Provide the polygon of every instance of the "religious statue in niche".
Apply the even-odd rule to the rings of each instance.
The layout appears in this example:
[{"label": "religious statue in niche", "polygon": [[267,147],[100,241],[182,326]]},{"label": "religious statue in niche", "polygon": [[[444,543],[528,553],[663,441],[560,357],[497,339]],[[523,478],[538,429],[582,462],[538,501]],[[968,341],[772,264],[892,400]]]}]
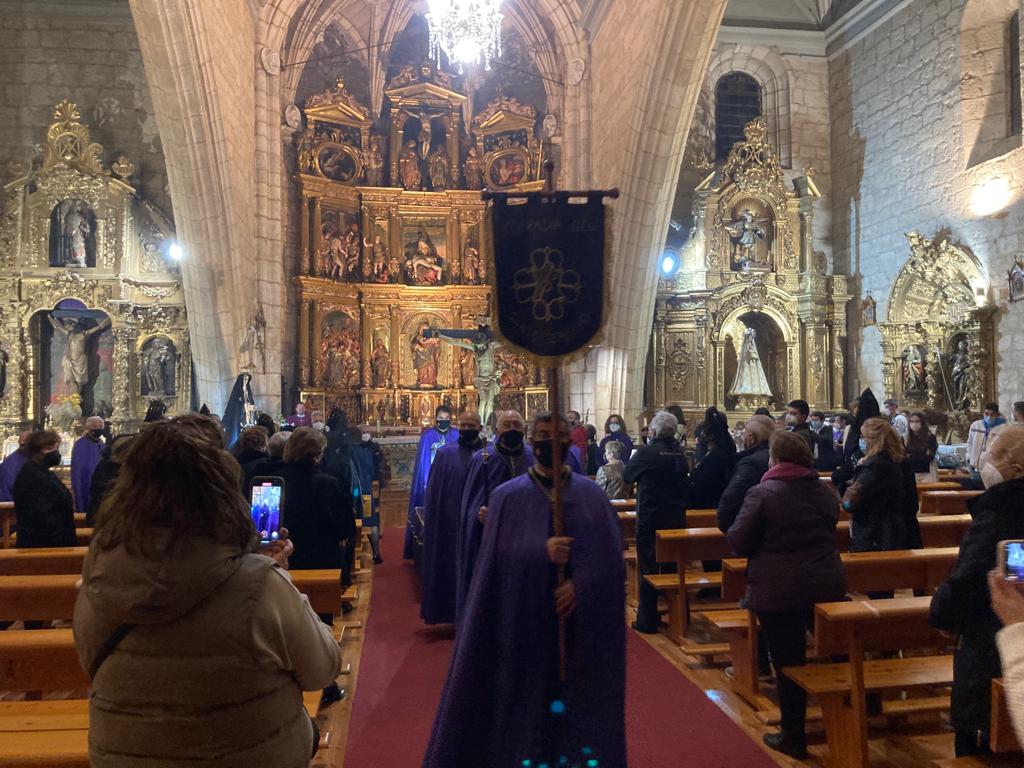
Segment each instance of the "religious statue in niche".
[{"label": "religious statue in niche", "polygon": [[497,354],[500,360],[501,371],[499,382],[502,389],[516,390],[527,388],[530,384],[530,369],[523,357],[510,351]]},{"label": "religious statue in niche", "polygon": [[772,394],[762,366],[756,344],[756,330],[748,327],[743,333],[743,340],[735,378],[728,394],[736,398],[741,408],[754,408],[767,405],[768,401]]},{"label": "religious statue in niche", "polygon": [[417,285],[434,285],[442,282],[445,263],[444,255],[445,249],[445,236],[443,224],[432,228],[433,233],[425,227],[417,230],[415,238],[407,242],[405,246],[405,267],[410,283]]},{"label": "religious statue in niche", "polygon": [[387,387],[391,378],[391,357],[383,336],[377,336],[374,342],[374,347],[371,357],[371,383],[373,387],[379,388]]},{"label": "religious statue in niche", "polygon": [[463,252],[462,265],[465,284],[474,285],[484,284],[486,281],[486,272],[476,236],[471,234],[467,237]]},{"label": "religious statue in niche", "polygon": [[405,190],[419,191],[422,186],[422,179],[420,165],[420,157],[414,140],[409,140],[399,155],[399,170],[402,185]]},{"label": "religious statue in niche", "polygon": [[55,207],[51,215],[49,263],[51,267],[94,267],[96,262],[96,218],[94,212],[83,200],[69,199],[61,202]]},{"label": "religious statue in niche", "polygon": [[374,231],[373,241],[364,240],[364,247],[368,249],[369,253],[367,278],[376,283],[388,283],[391,278],[391,272],[389,259],[388,248],[384,240],[384,236],[381,231]]},{"label": "religious statue in niche", "polygon": [[1014,264],[1011,268],[1008,275],[1009,290],[1009,294],[1008,298],[1011,303],[1024,300],[1024,264],[1019,260],[1015,260]]},{"label": "religious statue in niche", "polygon": [[964,339],[959,339],[955,351],[949,356],[950,372],[953,388],[953,409],[959,409],[971,407],[971,395],[975,382],[975,371],[971,360],[968,342]]},{"label": "religious statue in niche", "polygon": [[477,150],[476,146],[470,146],[467,150],[467,155],[463,167],[466,185],[466,188],[470,190],[479,190],[483,188],[483,164]]},{"label": "religious statue in niche", "polygon": [[61,363],[65,387],[70,392],[80,394],[84,386],[88,383],[89,373],[89,358],[87,345],[90,338],[106,329],[110,324],[108,317],[90,328],[84,318],[75,319],[60,317],[55,317],[54,313],[49,313],[47,317],[54,330],[67,336]]},{"label": "religious statue in niche", "polygon": [[357,278],[358,274],[362,240],[358,221],[355,215],[337,211],[326,211],[322,218],[319,258],[321,274],[334,279]]},{"label": "religious statue in niche", "polygon": [[423,321],[417,330],[411,341],[412,364],[416,375],[416,386],[422,388],[434,388],[438,386],[438,375],[440,351],[440,341],[431,334],[429,322]]},{"label": "religious statue in niche", "polygon": [[740,213],[724,227],[730,238],[733,268],[740,270],[770,268],[765,241],[769,233],[764,225],[770,223],[770,217],[759,217],[750,207],[744,207]]},{"label": "religious statue in niche", "polygon": [[449,171],[450,157],[443,147],[433,152],[429,157],[428,166],[432,189],[435,192],[444,192],[449,186]]},{"label": "religious statue in niche", "polygon": [[460,367],[462,386],[473,386],[476,376],[476,358],[473,350],[467,349],[461,349]]},{"label": "religious statue in niche", "polygon": [[904,394],[919,394],[927,391],[925,375],[925,355],[923,349],[916,345],[908,345],[902,354],[901,369]]},{"label": "religious statue in niche", "polygon": [[382,147],[382,140],[380,136],[372,136],[369,142],[369,146],[364,150],[363,163],[365,169],[365,173],[367,186],[376,187],[380,187],[384,185],[384,170],[385,162]]},{"label": "religious statue in niche", "polygon": [[175,380],[176,354],[172,341],[159,335],[149,339],[143,344],[140,357],[142,370],[141,383],[141,395],[146,396],[175,396]]},{"label": "religious statue in niche", "polygon": [[321,334],[320,357],[322,369],[322,382],[325,386],[351,388],[359,385],[359,362],[361,350],[357,323],[347,315],[341,312],[328,314],[324,319]]}]

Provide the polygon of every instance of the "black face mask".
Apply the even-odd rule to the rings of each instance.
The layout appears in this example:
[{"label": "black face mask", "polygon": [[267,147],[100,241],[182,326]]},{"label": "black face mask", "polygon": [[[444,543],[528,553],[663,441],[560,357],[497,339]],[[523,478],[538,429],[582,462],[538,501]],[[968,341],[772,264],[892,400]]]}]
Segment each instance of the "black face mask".
[{"label": "black face mask", "polygon": [[459,432],[458,442],[464,446],[472,446],[479,443],[479,439],[480,431],[476,429],[464,429]]},{"label": "black face mask", "polygon": [[51,451],[44,454],[43,465],[48,468],[59,466],[61,462],[61,454],[59,450]]},{"label": "black face mask", "polygon": [[438,419],[437,422],[437,429],[442,432],[446,432],[450,427],[451,423],[451,419]]},{"label": "black face mask", "polygon": [[94,429],[89,431],[91,436],[95,440],[99,440],[103,433],[103,429]]},{"label": "black face mask", "polygon": [[[554,468],[553,440],[534,440],[533,445],[535,458],[540,465],[548,469]],[[570,446],[570,442],[566,441],[562,443],[561,455],[562,463],[565,463],[568,452]]]},{"label": "black face mask", "polygon": [[511,451],[515,451],[521,448],[524,440],[524,432],[515,429],[504,432],[499,438],[499,446]]}]

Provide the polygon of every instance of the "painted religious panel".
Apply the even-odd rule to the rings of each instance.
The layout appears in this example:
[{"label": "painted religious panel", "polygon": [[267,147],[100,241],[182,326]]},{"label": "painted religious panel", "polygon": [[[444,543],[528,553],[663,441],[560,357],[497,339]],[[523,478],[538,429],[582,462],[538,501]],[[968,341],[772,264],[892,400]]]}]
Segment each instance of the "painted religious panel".
[{"label": "painted religious panel", "polygon": [[496,190],[509,189],[527,180],[529,164],[529,153],[522,147],[509,147],[490,154],[485,170],[485,183],[488,188]]},{"label": "painted religious panel", "polygon": [[321,327],[320,352],[320,381],[324,387],[352,389],[360,385],[360,364],[361,346],[358,322],[351,315],[339,310],[333,310],[324,315]]},{"label": "painted religious panel", "polygon": [[82,200],[73,198],[64,200],[56,205],[51,213],[49,245],[49,266],[54,267],[96,267],[96,237],[97,223],[94,211]]},{"label": "painted religious panel", "polygon": [[363,244],[358,214],[331,207],[324,206],[321,215],[319,245],[317,251],[316,267],[320,276],[343,280],[360,280],[360,258]]},{"label": "painted religious panel", "polygon": [[446,280],[447,262],[447,241],[446,222],[442,220],[411,223],[406,221],[401,228],[404,262],[405,280],[408,284],[426,286],[443,284]]},{"label": "painted religious panel", "polygon": [[319,174],[333,181],[350,184],[357,182],[362,174],[362,163],[359,152],[351,145],[336,143],[327,143],[320,146],[315,157],[316,169]]}]

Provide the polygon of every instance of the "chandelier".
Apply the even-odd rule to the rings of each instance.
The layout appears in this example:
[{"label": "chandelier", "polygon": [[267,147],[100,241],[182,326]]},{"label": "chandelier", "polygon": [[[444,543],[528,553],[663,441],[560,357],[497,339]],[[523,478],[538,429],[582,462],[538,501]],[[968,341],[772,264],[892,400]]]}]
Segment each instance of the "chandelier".
[{"label": "chandelier", "polygon": [[459,62],[461,75],[463,65],[478,65],[482,62],[485,69],[489,71],[491,62],[501,55],[501,0],[428,0],[429,10],[426,16],[429,25],[430,41],[430,55],[440,65],[441,50],[447,54],[450,60]]}]

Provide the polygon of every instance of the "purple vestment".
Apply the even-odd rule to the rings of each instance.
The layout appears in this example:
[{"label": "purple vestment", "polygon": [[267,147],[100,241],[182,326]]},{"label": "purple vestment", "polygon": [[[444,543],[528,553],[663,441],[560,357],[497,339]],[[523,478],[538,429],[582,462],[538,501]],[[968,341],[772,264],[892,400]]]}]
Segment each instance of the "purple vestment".
[{"label": "purple vestment", "polygon": [[0,466],[0,502],[9,502],[13,501],[12,491],[16,477],[27,460],[27,455],[20,449],[13,452],[5,458]]},{"label": "purple vestment", "polygon": [[585,469],[586,462],[581,455],[580,449],[575,445],[570,445],[569,450],[565,458],[565,464],[569,466],[572,471],[578,474],[586,475]]},{"label": "purple vestment", "polygon": [[294,413],[288,417],[287,422],[290,425],[297,427],[312,427],[311,413],[307,412],[301,415]]},{"label": "purple vestment", "polygon": [[493,441],[487,447],[486,460],[483,450],[476,452],[470,463],[461,504],[461,511],[457,539],[457,581],[456,620],[460,617],[466,599],[482,536],[483,526],[479,520],[478,513],[481,506],[487,506],[491,495],[501,484],[516,476],[523,474],[536,461],[528,445],[516,456],[508,456],[497,450]]},{"label": "purple vestment", "polygon": [[412,481],[410,487],[407,523],[403,552],[403,559],[413,559],[413,532],[415,524],[415,507],[423,506],[425,492],[432,463],[438,450],[446,445],[457,442],[459,431],[455,428],[451,428],[443,434],[433,426],[422,432],[413,468]]},{"label": "purple vestment", "polygon": [[603,768],[626,768],[624,727],[625,671],[625,640],[622,542],[616,517],[601,489],[589,479],[571,473],[562,493],[566,536],[574,537],[568,570],[575,587],[576,608],[567,621],[568,681],[563,687],[558,680],[558,621],[554,610],[555,568],[548,559],[546,543],[553,531],[549,498],[528,473],[507,482],[492,494],[479,555],[424,762],[424,768],[512,768],[526,764],[559,766],[559,756],[566,756],[570,765],[584,764],[592,758]]},{"label": "purple vestment", "polygon": [[438,450],[430,474],[424,498],[424,515],[421,616],[427,624],[453,623],[455,617],[457,565],[456,549],[463,492],[471,460],[476,450],[457,443]]},{"label": "purple vestment", "polygon": [[95,440],[86,435],[79,438],[74,444],[71,457],[71,482],[77,511],[84,513],[87,509],[90,496],[90,488],[92,475],[101,458],[103,443]]}]

